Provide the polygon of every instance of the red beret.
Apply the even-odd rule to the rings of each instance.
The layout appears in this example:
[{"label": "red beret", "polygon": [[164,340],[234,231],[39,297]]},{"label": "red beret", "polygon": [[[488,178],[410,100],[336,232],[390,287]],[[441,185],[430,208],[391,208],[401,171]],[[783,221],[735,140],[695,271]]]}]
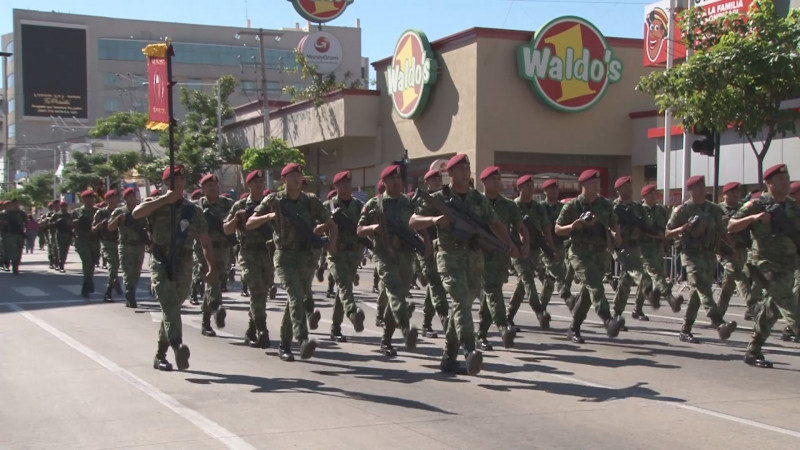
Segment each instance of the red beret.
[{"label": "red beret", "polygon": [[798,192],[799,190],[800,192],[800,181],[796,181],[791,183],[790,193],[793,194]]},{"label": "red beret", "polygon": [[448,170],[448,171],[457,165],[463,163],[469,164],[470,163],[469,159],[466,154],[458,154],[449,159],[449,160],[446,166],[446,170]]},{"label": "red beret", "polygon": [[[180,164],[176,164],[174,167],[173,171],[174,175],[184,175],[186,174],[186,170],[184,165]],[[163,171],[162,176],[162,181],[166,181],[170,179],[170,168],[168,167]]]},{"label": "red beret", "polygon": [[631,177],[629,176],[625,176],[621,177],[616,180],[614,185],[615,189],[619,189],[622,186],[631,181]]},{"label": "red beret", "polygon": [[150,192],[149,196],[151,197],[155,197],[160,195],[161,193],[159,189],[152,189]]},{"label": "red beret", "polygon": [[697,175],[689,178],[686,183],[686,187],[690,188],[696,184],[700,182],[701,182],[705,183],[705,179],[703,175]]},{"label": "red beret", "polygon": [[52,201],[49,201],[46,206],[49,208],[53,207],[54,205]]},{"label": "red beret", "polygon": [[351,178],[351,172],[346,170],[340,172],[335,175],[333,179],[333,183],[335,184],[345,179],[350,180]]},{"label": "red beret", "polygon": [[432,169],[427,172],[424,176],[424,180],[427,180],[434,177],[441,177],[441,172],[437,169]]},{"label": "red beret", "polygon": [[596,169],[590,169],[583,171],[580,175],[578,181],[581,183],[588,181],[595,178],[599,178],[600,176],[600,172]]},{"label": "red beret", "polygon": [[247,174],[246,179],[245,178],[246,183],[249,183],[254,180],[261,178],[263,178],[263,174],[261,170],[254,170]]},{"label": "red beret", "polygon": [[211,173],[204,175],[200,180],[198,185],[203,186],[206,182],[213,181],[218,181],[218,177],[215,175]]},{"label": "red beret", "polygon": [[496,173],[499,174],[500,172],[500,168],[496,166],[492,166],[485,168],[481,173],[479,179],[482,181],[492,175]]},{"label": "red beret", "polygon": [[228,198],[230,199],[231,197],[229,193],[223,193],[219,195],[222,197]]},{"label": "red beret", "polygon": [[389,176],[396,174],[400,174],[400,166],[395,164],[389,166],[384,169],[383,170],[380,175],[380,180],[383,180]]},{"label": "red beret", "polygon": [[105,193],[104,198],[107,199],[112,196],[118,195],[116,191],[112,189],[113,190],[109,190]]},{"label": "red beret", "polygon": [[518,178],[516,185],[518,188],[520,187],[526,183],[532,181],[532,175],[527,174],[529,175],[524,175]]},{"label": "red beret", "polygon": [[270,189],[266,189],[263,191],[263,195],[265,196],[270,194],[271,192],[271,190]]},{"label": "red beret", "polygon": [[90,197],[91,197],[94,195],[94,191],[87,189],[88,190],[84,190],[80,195],[81,198]]},{"label": "red beret", "polygon": [[333,198],[336,194],[336,192],[335,190],[331,190],[327,195],[326,198],[329,200]]},{"label": "red beret", "polygon": [[247,192],[243,192],[245,193],[241,194],[239,198],[240,200],[243,199],[247,198],[249,195],[249,193]]},{"label": "red beret", "polygon": [[762,191],[757,191],[752,194],[750,198],[753,199],[759,198],[762,194]]},{"label": "red beret", "polygon": [[641,195],[644,196],[649,194],[653,192],[657,189],[656,185],[651,184],[644,186],[641,190]]},{"label": "red beret", "polygon": [[740,187],[740,183],[738,182],[730,182],[724,185],[722,190],[723,194],[728,192],[732,190],[739,189]]},{"label": "red beret", "polygon": [[96,207],[100,208],[104,208],[106,206],[106,202],[102,201],[104,202],[101,202],[97,204],[96,203]]},{"label": "red beret", "polygon": [[302,174],[302,165],[298,163],[289,163],[282,169],[281,174],[282,177],[287,175],[293,172],[298,172]]},{"label": "red beret", "polygon": [[385,189],[385,185],[382,179],[380,180],[379,180],[376,187],[379,192],[383,191]]},{"label": "red beret", "polygon": [[788,175],[788,170],[785,164],[778,164],[771,167],[764,171],[763,176],[764,180],[767,180],[774,175],[780,173],[787,173]]},{"label": "red beret", "polygon": [[542,189],[545,189],[552,186],[558,186],[558,181],[555,179],[548,179],[542,183]]},{"label": "red beret", "polygon": [[124,189],[123,194],[123,198],[131,194],[135,194],[135,190],[131,187],[127,187],[129,188]]},{"label": "red beret", "polygon": [[192,192],[190,197],[191,199],[195,199],[200,197],[203,195],[203,191],[201,189],[197,189]]}]

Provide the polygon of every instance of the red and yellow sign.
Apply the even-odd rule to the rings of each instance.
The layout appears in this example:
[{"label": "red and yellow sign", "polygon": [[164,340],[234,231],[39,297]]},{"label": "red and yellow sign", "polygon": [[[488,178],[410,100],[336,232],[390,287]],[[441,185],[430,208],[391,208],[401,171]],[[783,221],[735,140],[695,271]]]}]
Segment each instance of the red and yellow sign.
[{"label": "red and yellow sign", "polygon": [[551,107],[563,112],[577,112],[587,110],[596,104],[604,94],[609,84],[618,82],[622,78],[623,62],[615,57],[604,37],[594,25],[582,18],[566,16],[554,20],[544,25],[535,35],[531,42],[518,48],[518,74],[523,78],[529,80],[536,93]]},{"label": "red and yellow sign", "polygon": [[407,119],[417,116],[425,108],[432,86],[437,80],[438,65],[427,38],[423,32],[415,30],[408,30],[401,35],[396,46],[392,61],[386,72],[387,91],[392,100],[395,109],[400,116]]},{"label": "red and yellow sign", "polygon": [[669,28],[670,0],[663,0],[646,6],[644,21],[644,43],[643,62],[645,67],[666,67],[668,44],[669,40],[673,39],[673,58],[676,62],[686,58],[686,49],[682,42],[680,26],[677,20],[678,9],[671,11],[674,15],[672,28]]},{"label": "red and yellow sign", "polygon": [[293,5],[298,13],[304,18],[310,21],[318,23],[322,23],[330,21],[340,16],[354,0],[291,0]]},{"label": "red and yellow sign", "polygon": [[168,92],[171,87],[168,80],[167,61],[168,53],[173,49],[165,43],[159,44],[150,44],[143,49],[143,54],[147,55],[148,75],[148,85],[149,119],[146,127],[151,130],[164,130],[168,128],[170,119],[169,114],[169,99]]}]

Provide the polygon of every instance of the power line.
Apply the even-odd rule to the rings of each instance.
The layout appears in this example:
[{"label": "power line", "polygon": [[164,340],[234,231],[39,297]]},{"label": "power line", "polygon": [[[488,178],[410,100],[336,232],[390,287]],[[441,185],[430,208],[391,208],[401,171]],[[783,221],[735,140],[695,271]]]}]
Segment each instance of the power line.
[{"label": "power line", "polygon": [[501,1],[538,3],[577,4],[598,4],[619,5],[640,6],[647,5],[654,2],[652,0],[648,1],[640,1],[626,2],[615,0],[503,0]]}]

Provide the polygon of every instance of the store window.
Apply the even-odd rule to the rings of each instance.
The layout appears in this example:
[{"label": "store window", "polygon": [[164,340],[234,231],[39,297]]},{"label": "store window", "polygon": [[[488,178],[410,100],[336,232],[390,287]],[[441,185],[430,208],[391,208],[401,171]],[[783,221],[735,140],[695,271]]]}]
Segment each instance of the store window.
[{"label": "store window", "polygon": [[7,78],[7,82],[6,87],[9,89],[14,88],[15,84],[15,75],[14,73],[10,73]]},{"label": "store window", "polygon": [[121,102],[119,97],[109,97],[105,99],[104,106],[104,110],[106,114],[108,114],[119,111],[121,108]]},{"label": "store window", "polygon": [[241,80],[240,82],[240,86],[243,92],[248,93],[254,92],[258,90],[258,86],[256,82],[251,80]]},{"label": "store window", "polygon": [[9,124],[8,127],[8,137],[10,138],[14,138],[16,134],[16,124]]},{"label": "store window", "polygon": [[15,109],[15,99],[10,99],[8,102],[8,113],[10,114],[14,113]]},{"label": "store window", "polygon": [[104,73],[104,86],[109,87],[116,87],[120,86],[120,77],[117,73],[107,72],[108,73]]}]

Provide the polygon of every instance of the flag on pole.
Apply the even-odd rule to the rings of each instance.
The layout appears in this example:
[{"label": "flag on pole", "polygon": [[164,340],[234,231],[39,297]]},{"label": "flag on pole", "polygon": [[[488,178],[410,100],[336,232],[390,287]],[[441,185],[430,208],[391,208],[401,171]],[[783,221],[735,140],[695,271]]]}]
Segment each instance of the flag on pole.
[{"label": "flag on pole", "polygon": [[169,116],[168,91],[171,87],[169,83],[167,71],[167,61],[168,53],[173,48],[165,43],[147,45],[142,51],[147,58],[148,72],[148,83],[149,119],[146,125],[147,129],[154,130],[166,130],[169,126],[170,117]]}]

